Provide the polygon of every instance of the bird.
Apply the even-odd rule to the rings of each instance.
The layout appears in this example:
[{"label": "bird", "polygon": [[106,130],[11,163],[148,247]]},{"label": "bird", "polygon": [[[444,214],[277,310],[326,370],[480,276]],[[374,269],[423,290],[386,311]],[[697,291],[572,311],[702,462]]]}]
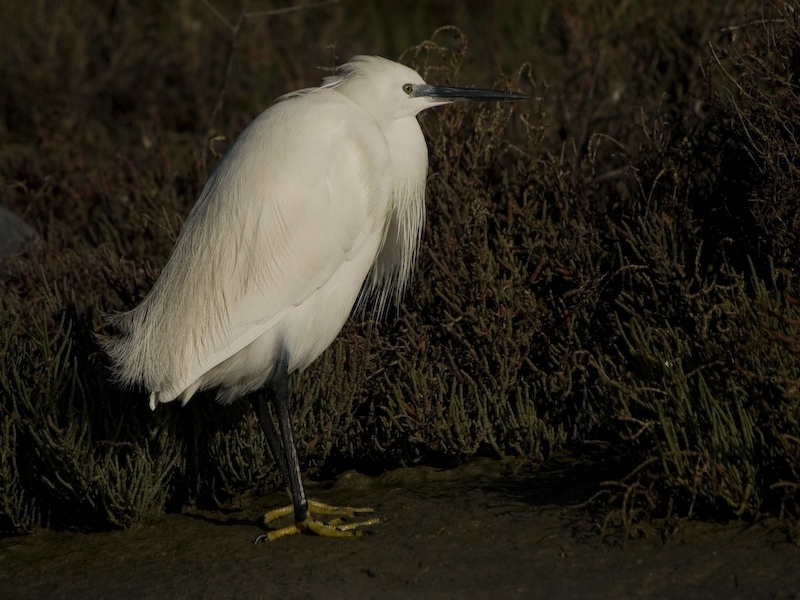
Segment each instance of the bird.
[{"label": "bird", "polygon": [[317,86],[283,94],[239,134],[213,171],[183,225],[169,259],[148,294],[134,309],[107,317],[114,332],[102,340],[117,385],[145,387],[151,408],[177,400],[184,406],[197,391],[216,388],[216,400],[224,405],[242,399],[250,401],[293,503],[264,515],[265,522],[293,513],[294,524],[268,533],[269,540],[300,532],[337,537],[357,536],[379,519],[341,524],[342,518],[325,523],[314,515],[364,515],[371,508],[329,507],[306,497],[290,416],[289,374],[312,364],[336,338],[357,303],[370,302],[380,314],[390,301],[400,302],[411,275],[424,224],[428,150],[417,116],[421,111],[460,100],[483,101],[523,100],[527,95],[505,91],[428,85],[414,69],[379,56],[355,56]]}]

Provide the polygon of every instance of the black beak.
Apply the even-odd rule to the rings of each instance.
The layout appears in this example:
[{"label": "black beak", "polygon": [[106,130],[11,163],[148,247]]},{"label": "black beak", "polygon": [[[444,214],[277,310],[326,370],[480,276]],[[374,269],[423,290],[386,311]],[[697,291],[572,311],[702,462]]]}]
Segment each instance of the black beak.
[{"label": "black beak", "polygon": [[529,98],[527,95],[505,91],[438,86],[423,84],[414,86],[411,95],[415,97],[425,97],[430,98],[435,101],[451,102],[460,100],[479,101],[496,101],[523,100]]}]

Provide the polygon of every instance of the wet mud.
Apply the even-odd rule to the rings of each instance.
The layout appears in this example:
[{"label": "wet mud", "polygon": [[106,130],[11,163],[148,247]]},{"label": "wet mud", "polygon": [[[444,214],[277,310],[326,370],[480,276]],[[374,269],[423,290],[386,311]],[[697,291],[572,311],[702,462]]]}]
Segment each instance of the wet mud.
[{"label": "wet mud", "polygon": [[151,526],[101,533],[42,532],[23,537],[0,540],[0,596],[6,600],[35,598],[138,599],[156,598],[307,599],[371,598],[378,599],[604,598],[800,598],[800,551],[771,526],[685,522],[665,541],[657,536],[627,541],[624,545],[601,535],[576,507],[596,490],[598,476],[591,466],[553,464],[544,474],[523,474],[512,464],[479,459],[457,469],[441,471],[428,467],[401,469],[373,478],[348,471],[332,484],[310,483],[311,496],[333,504],[373,505],[383,522],[370,528],[370,534],[358,539],[325,539],[304,535],[256,545],[252,541],[266,529],[258,522],[261,512],[286,502],[282,494],[269,495],[236,510],[187,512],[167,515]]}]

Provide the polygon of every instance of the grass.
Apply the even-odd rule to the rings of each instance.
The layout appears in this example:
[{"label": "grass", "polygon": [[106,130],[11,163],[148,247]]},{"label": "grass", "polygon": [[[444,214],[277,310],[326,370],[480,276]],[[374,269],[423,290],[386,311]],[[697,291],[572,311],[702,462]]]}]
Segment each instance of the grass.
[{"label": "grass", "polygon": [[[381,323],[355,318],[314,366],[292,379],[299,450],[305,469],[327,476],[351,467],[373,473],[405,463],[455,464],[475,455],[516,456],[538,463],[558,449],[601,440],[633,466],[626,479],[608,484],[596,500],[608,525],[622,525],[629,534],[684,517],[722,519],[779,516],[790,534],[798,521],[799,337],[797,149],[798,90],[794,79],[800,30],[795,2],[710,3],[508,2],[508,13],[487,10],[485,3],[410,3],[401,14],[392,2],[342,3],[268,18],[247,18],[236,36],[201,3],[60,3],[40,1],[4,4],[0,17],[8,49],[0,61],[0,201],[26,219],[40,234],[25,253],[0,263],[6,291],[0,303],[0,530],[17,534],[41,526],[98,529],[148,521],[190,502],[222,502],[278,484],[255,418],[244,405],[224,408],[201,396],[182,409],[165,406],[151,415],[141,392],[115,389],[94,336],[104,331],[103,313],[133,307],[151,287],[215,159],[208,140],[233,136],[284,90],[315,84],[330,65],[361,51],[414,61],[430,80],[486,86],[507,84],[531,94],[532,101],[514,106],[454,107],[422,118],[429,142],[428,222],[412,288],[400,310]],[[218,3],[227,20],[235,21],[240,5]]]}]

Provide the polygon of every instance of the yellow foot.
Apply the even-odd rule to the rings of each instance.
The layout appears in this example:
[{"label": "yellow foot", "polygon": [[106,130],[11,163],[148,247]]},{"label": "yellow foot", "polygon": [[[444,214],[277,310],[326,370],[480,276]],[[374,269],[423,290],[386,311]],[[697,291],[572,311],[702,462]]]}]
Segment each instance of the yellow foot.
[{"label": "yellow foot", "polygon": [[[356,522],[345,522],[342,517],[352,517],[374,512],[372,508],[365,507],[361,508],[332,506],[318,501],[309,499],[309,510],[305,520],[267,533],[256,539],[256,544],[265,538],[272,541],[301,532],[307,532],[326,537],[360,537],[364,533],[356,528],[377,524],[381,521],[378,517]],[[264,517],[265,524],[293,513],[293,507],[290,505],[267,512]],[[314,513],[326,515],[334,515],[338,517],[326,523],[311,517]]]}]

